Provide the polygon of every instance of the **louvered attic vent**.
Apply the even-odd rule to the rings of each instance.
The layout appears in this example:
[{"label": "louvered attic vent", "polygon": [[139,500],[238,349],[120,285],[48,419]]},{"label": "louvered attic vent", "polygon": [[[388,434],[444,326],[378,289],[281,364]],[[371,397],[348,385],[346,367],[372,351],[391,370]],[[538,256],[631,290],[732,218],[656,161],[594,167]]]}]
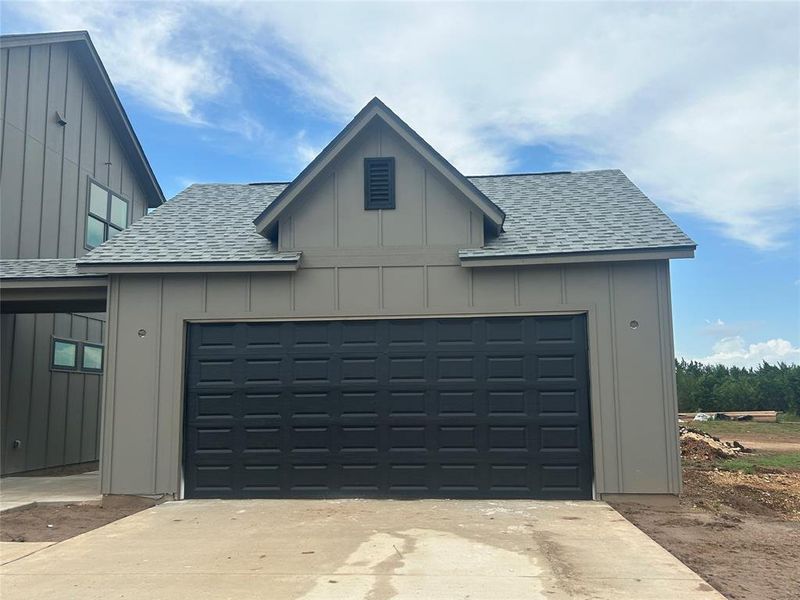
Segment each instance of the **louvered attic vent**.
[{"label": "louvered attic vent", "polygon": [[384,157],[380,158],[364,158],[364,181],[365,187],[364,191],[365,205],[365,210],[390,209],[395,209],[395,163],[393,157]]}]

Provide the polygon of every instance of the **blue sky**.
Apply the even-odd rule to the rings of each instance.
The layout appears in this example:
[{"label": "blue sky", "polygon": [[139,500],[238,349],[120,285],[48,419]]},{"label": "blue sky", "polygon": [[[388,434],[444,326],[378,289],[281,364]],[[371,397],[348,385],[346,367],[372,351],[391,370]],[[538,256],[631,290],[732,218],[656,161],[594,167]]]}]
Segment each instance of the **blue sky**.
[{"label": "blue sky", "polygon": [[372,96],[379,96],[465,174],[621,168],[699,244],[696,259],[672,261],[676,351],[683,357],[750,366],[762,360],[800,362],[800,90],[799,86],[800,9],[796,3],[471,3],[323,3],[4,2],[0,18],[3,33],[76,29],[89,30],[168,198],[193,182],[290,181]]}]

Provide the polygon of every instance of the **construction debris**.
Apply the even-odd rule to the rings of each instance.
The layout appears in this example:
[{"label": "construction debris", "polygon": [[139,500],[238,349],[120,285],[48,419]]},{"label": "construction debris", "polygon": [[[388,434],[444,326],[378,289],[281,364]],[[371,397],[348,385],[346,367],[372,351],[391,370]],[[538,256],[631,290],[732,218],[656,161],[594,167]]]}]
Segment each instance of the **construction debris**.
[{"label": "construction debris", "polygon": [[778,411],[726,411],[724,412],[700,412],[696,413],[690,412],[685,412],[679,413],[679,421],[689,421],[694,420],[698,421],[717,420],[749,421],[764,422],[777,422]]},{"label": "construction debris", "polygon": [[722,458],[731,458],[750,451],[738,442],[725,442],[704,432],[681,426],[679,429],[681,446],[681,456],[685,459],[695,461],[710,461]]}]

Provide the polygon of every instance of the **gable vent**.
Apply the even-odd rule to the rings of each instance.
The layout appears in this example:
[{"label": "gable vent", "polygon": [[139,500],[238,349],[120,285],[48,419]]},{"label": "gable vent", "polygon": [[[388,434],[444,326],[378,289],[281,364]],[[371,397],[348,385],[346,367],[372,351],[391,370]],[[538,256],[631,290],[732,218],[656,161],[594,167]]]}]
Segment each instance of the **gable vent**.
[{"label": "gable vent", "polygon": [[364,179],[365,187],[364,192],[366,210],[395,209],[395,162],[393,157],[383,157],[379,158],[364,158]]}]

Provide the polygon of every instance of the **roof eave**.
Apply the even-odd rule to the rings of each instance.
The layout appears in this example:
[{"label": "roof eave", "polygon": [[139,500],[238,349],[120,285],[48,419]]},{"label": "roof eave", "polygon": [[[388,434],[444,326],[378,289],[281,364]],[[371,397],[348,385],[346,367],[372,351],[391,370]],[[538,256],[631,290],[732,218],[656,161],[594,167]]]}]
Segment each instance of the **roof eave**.
[{"label": "roof eave", "polygon": [[619,262],[651,260],[668,260],[694,257],[696,245],[672,247],[579,252],[517,255],[479,256],[466,256],[460,250],[459,258],[461,266],[470,268],[561,264],[580,263]]},{"label": "roof eave", "polygon": [[255,261],[230,261],[138,262],[78,263],[77,268],[79,273],[95,273],[112,274],[135,273],[202,273],[225,272],[290,272],[299,270],[301,252],[294,256],[278,259]]}]

